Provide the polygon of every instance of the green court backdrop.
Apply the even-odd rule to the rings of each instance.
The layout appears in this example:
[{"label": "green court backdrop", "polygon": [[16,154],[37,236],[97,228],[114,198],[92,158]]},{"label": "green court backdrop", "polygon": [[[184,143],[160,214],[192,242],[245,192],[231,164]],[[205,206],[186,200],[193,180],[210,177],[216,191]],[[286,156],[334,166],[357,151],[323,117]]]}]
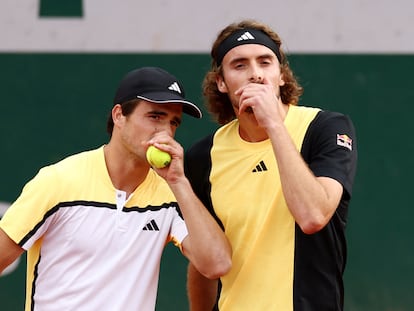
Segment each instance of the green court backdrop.
[{"label": "green court backdrop", "polygon": [[[408,311],[414,308],[413,290],[414,252],[411,224],[414,214],[412,204],[413,154],[414,150],[412,116],[414,112],[414,94],[413,89],[414,55],[326,55],[295,54],[290,56],[290,63],[306,90],[299,104],[344,112],[352,117],[357,130],[359,154],[359,161],[347,232],[349,245],[347,266],[345,274],[345,311]],[[18,196],[24,184],[43,166],[57,161],[70,154],[97,147],[107,142],[106,120],[118,82],[124,73],[136,67],[152,65],[164,67],[184,81],[188,97],[202,105],[201,81],[209,65],[209,56],[205,54],[17,54],[0,53],[1,120],[0,125],[1,156],[0,167],[0,201],[11,202]],[[185,283],[187,262],[172,245],[167,247],[162,261],[157,310],[188,310]],[[23,310],[25,268],[23,259],[15,272],[0,278],[0,310],[11,311]],[[201,121],[186,117],[176,136],[186,149],[190,144],[216,127],[206,113]]]}]

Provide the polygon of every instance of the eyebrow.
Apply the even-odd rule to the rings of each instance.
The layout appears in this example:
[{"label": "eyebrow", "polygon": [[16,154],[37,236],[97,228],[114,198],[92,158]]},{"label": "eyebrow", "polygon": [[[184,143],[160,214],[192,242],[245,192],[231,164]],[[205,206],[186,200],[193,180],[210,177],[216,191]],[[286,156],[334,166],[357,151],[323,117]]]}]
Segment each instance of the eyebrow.
[{"label": "eyebrow", "polygon": [[[256,59],[272,59],[277,57],[273,54],[271,53],[267,53],[265,54],[260,55],[256,57],[254,58]],[[238,62],[242,62],[250,58],[248,57],[238,57],[233,59],[232,59],[229,64],[231,65]]]},{"label": "eyebrow", "polygon": [[[169,114],[163,111],[153,110],[150,111],[146,113],[152,115],[166,116]],[[178,117],[176,117],[176,116],[172,119],[180,125],[182,123],[182,119]]]},{"label": "eyebrow", "polygon": [[147,114],[160,115],[164,116],[168,114],[167,113],[163,111],[153,110],[149,111],[148,110]]}]

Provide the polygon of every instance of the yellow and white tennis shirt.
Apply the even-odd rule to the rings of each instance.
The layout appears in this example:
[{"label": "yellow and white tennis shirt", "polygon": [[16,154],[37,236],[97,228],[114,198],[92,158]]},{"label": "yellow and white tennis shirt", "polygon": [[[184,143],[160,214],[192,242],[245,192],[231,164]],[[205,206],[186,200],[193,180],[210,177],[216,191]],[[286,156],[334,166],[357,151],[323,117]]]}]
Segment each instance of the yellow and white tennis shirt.
[{"label": "yellow and white tennis shirt", "polygon": [[128,199],[125,193],[114,188],[107,172],[104,157],[103,147],[95,150],[84,152],[67,158],[56,164],[43,168],[39,172],[24,188],[20,196],[0,221],[0,227],[17,243],[28,252],[27,259],[27,279],[26,310],[86,310],[154,310],[158,283],[160,261],[163,250],[167,242],[172,241],[178,246],[187,235],[187,229],[178,209],[176,201],[166,182],[151,169],[144,181]]}]

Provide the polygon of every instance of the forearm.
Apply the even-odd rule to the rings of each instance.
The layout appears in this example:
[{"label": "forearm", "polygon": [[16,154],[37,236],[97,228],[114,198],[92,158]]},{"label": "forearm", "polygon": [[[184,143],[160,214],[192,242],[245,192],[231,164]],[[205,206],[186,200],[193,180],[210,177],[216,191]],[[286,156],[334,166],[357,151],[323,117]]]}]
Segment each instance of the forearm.
[{"label": "forearm", "polygon": [[1,228],[0,230],[0,273],[15,260],[24,252],[24,250],[12,240],[9,237]]},{"label": "forearm", "polygon": [[227,273],[231,266],[231,247],[223,231],[201,202],[194,193],[189,182],[185,177],[170,185],[179,205],[185,221],[189,234],[183,245],[183,252],[200,272],[205,276],[212,279],[217,278]]},{"label": "forearm", "polygon": [[190,263],[188,266],[187,285],[188,296],[189,302],[189,311],[212,311],[217,299],[218,280],[211,280],[206,278],[198,272],[194,266]]},{"label": "forearm", "polygon": [[342,188],[340,184],[332,179],[323,177],[317,178],[309,168],[298,151],[284,125],[280,125],[269,131],[269,135],[277,162],[284,196],[288,207],[296,221],[305,233],[314,233],[324,227],[331,217],[338,205],[342,193]]}]

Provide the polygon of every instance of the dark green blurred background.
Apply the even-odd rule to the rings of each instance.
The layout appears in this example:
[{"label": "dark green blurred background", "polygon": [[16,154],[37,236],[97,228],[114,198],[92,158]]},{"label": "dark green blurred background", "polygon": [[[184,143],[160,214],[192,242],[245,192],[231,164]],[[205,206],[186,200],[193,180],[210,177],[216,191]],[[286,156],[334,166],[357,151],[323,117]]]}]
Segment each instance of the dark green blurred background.
[{"label": "dark green blurred background", "polygon": [[[410,140],[413,133],[414,94],[412,89],[414,66],[414,56],[393,55],[300,55],[290,55],[290,63],[306,91],[299,104],[339,111],[350,115],[356,126],[358,139],[359,161],[347,233],[349,245],[348,263],[345,275],[346,294],[345,309],[349,311],[404,311],[413,310],[414,247],[410,224],[414,216],[410,191],[412,184],[414,143]],[[42,166],[55,162],[70,154],[99,146],[107,142],[106,120],[118,82],[126,72],[137,67],[151,65],[163,67],[176,75],[185,85],[188,98],[202,105],[201,84],[204,74],[209,66],[209,56],[205,54],[4,54],[0,55],[1,122],[0,201],[12,202],[19,194],[22,187]],[[167,246],[162,265],[157,310],[187,310],[185,282],[186,276],[186,261],[174,246]],[[24,310],[24,259],[16,272],[0,278],[0,309],[7,311]],[[183,124],[176,137],[186,148],[195,140],[213,130],[215,126],[206,112],[202,121],[185,116]]]}]

